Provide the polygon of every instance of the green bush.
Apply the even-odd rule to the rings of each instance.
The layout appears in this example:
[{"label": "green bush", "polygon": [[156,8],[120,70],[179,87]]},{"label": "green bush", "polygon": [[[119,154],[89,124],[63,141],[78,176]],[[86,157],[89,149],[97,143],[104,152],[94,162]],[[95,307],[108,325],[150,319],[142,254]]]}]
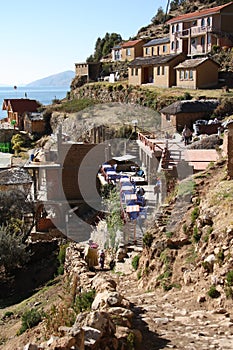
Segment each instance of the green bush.
[{"label": "green bush", "polygon": [[134,269],[135,270],[139,269],[138,268],[140,257],[141,256],[137,255],[132,259],[132,265]]},{"label": "green bush", "polygon": [[146,247],[150,248],[152,244],[153,240],[153,235],[150,233],[146,233],[143,237],[143,245]]},{"label": "green bush", "polygon": [[233,291],[231,287],[229,286],[228,285],[225,289],[225,294],[227,299],[233,299]]},{"label": "green bush", "polygon": [[86,292],[83,292],[77,295],[74,302],[73,308],[76,313],[84,312],[85,311],[90,310],[95,297],[95,291],[94,289]]},{"label": "green bush", "polygon": [[201,235],[198,231],[198,229],[196,225],[195,226],[193,229],[193,239],[195,243],[199,242],[201,237]]},{"label": "green bush", "polygon": [[191,215],[191,219],[192,223],[194,223],[198,217],[199,215],[199,208],[197,207],[195,207],[192,212]]},{"label": "green bush", "polygon": [[45,315],[41,312],[40,312],[36,309],[32,309],[25,312],[24,313],[21,318],[22,325],[18,333],[19,335],[23,333],[28,329],[33,327],[37,325],[41,322],[42,318]]},{"label": "green bush", "polygon": [[59,250],[58,257],[59,265],[57,270],[57,274],[60,275],[62,275],[64,272],[64,263],[65,261],[66,251],[68,244],[64,244],[66,245],[61,245]]},{"label": "green bush", "polygon": [[214,285],[212,285],[207,293],[209,296],[209,297],[214,298],[218,298],[220,296],[220,292],[218,291]]},{"label": "green bush", "polygon": [[233,286],[233,270],[231,270],[229,271],[228,272],[226,276],[226,279],[228,286]]}]

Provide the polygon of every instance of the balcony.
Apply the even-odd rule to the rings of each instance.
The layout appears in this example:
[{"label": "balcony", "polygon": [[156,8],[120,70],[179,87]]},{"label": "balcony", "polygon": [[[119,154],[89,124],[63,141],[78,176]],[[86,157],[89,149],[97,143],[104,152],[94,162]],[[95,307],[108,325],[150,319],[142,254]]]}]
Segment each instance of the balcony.
[{"label": "balcony", "polygon": [[205,34],[205,33],[213,31],[211,26],[196,26],[194,27],[193,27],[186,29],[182,31],[176,32],[175,35],[180,38],[188,38],[190,36],[192,37]]}]

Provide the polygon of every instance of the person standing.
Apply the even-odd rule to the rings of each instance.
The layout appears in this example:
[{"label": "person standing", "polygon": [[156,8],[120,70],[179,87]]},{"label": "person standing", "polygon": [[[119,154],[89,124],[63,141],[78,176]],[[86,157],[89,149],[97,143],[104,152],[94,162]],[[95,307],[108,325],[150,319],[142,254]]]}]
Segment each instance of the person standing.
[{"label": "person standing", "polygon": [[103,270],[104,269],[105,255],[104,250],[102,249],[100,250],[99,259],[99,264],[101,269]]},{"label": "person standing", "polygon": [[161,182],[160,178],[156,178],[156,182],[154,188],[154,194],[156,197],[156,202],[158,205],[159,201],[159,196],[161,192]]},{"label": "person standing", "polygon": [[190,129],[185,125],[183,130],[182,133],[182,137],[183,135],[185,145],[188,145],[191,139],[192,133]]}]

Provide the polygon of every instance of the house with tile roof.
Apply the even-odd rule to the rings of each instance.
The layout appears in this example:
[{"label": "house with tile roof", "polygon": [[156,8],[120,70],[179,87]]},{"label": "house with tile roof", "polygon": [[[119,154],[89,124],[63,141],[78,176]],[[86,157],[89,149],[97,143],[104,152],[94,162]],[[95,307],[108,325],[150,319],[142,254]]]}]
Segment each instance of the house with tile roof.
[{"label": "house with tile roof", "polygon": [[145,43],[145,41],[141,39],[136,39],[138,40],[132,40],[125,42],[121,45],[121,60],[124,61],[131,61],[138,57],[142,57],[143,53],[143,46]]},{"label": "house with tile roof", "polygon": [[170,47],[171,53],[178,53],[182,52],[192,57],[196,56],[205,55],[210,52],[214,45],[222,47],[233,47],[233,2],[232,2],[219,6],[181,15],[171,19],[167,23],[170,27]]},{"label": "house with tile roof", "polygon": [[14,125],[18,127],[20,129],[18,130],[23,130],[23,124],[24,114],[28,112],[37,112],[38,108],[42,105],[40,103],[35,100],[24,98],[20,98],[22,99],[4,99],[3,101],[2,110],[8,111],[7,112],[7,122],[12,123],[14,120]]},{"label": "house with tile roof", "polygon": [[[189,59],[184,61],[180,63],[175,67],[176,73],[176,86],[181,88],[196,89],[201,88],[199,89],[211,88],[216,87],[218,83],[218,76],[219,64],[210,58],[206,57],[201,57],[203,58]],[[208,72],[208,74],[205,73]]]},{"label": "house with tile roof", "polygon": [[145,44],[143,46],[143,57],[149,57],[157,55],[159,56],[161,55],[165,55],[170,53],[170,38],[168,37],[164,37],[166,38],[156,38],[151,40]]},{"label": "house with tile roof", "polygon": [[185,60],[183,54],[170,54],[166,55],[147,57],[137,57],[136,59],[129,63],[128,70],[128,75],[129,84],[135,85],[148,84],[148,83],[153,84],[158,87],[166,88],[171,87],[176,84],[176,72],[174,68],[176,66],[181,62]]}]

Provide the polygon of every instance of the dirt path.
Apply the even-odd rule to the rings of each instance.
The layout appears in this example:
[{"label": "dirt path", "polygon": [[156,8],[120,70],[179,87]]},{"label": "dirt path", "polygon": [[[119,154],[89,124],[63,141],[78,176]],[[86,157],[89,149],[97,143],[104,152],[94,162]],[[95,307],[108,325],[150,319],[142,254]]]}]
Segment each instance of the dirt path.
[{"label": "dirt path", "polygon": [[[138,288],[138,282],[136,274],[129,271],[129,262],[125,269],[126,274],[120,274],[116,277],[118,284],[118,290],[131,302],[135,317],[133,326],[141,331],[144,339],[140,350],[172,349],[171,348],[183,350],[196,350],[223,349],[221,350],[233,349],[233,323],[230,315],[223,309],[219,307],[215,308],[208,307],[208,311],[202,304],[197,302],[197,295],[188,288],[184,287],[180,290],[172,290],[166,293],[161,290],[160,288],[150,292]],[[124,271],[123,263],[119,270]]]}]

